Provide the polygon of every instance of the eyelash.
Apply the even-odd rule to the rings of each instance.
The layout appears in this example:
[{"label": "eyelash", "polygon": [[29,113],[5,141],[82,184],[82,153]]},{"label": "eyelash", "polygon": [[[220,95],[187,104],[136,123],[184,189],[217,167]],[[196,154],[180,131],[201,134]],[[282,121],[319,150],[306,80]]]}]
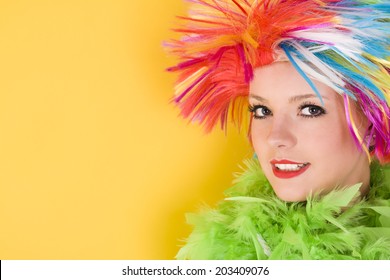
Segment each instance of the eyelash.
[{"label": "eyelash", "polygon": [[[320,117],[326,114],[327,113],[325,109],[313,103],[309,102],[303,102],[298,108],[299,111],[298,115],[305,118],[315,118]],[[253,118],[256,119],[264,119],[268,117],[268,116],[272,116],[272,111],[268,109],[269,108],[263,105],[250,105],[249,107],[249,111],[253,114]],[[315,115],[306,115],[301,113],[303,109],[307,109],[305,108],[313,108],[318,109],[319,113]],[[269,111],[270,113],[263,116],[256,116],[255,112],[259,109],[265,109]]]},{"label": "eyelash", "polygon": [[268,116],[256,116],[256,114],[255,114],[258,109],[266,109],[270,112],[272,116],[272,112],[265,106],[261,105],[250,105],[249,107],[249,111],[253,114],[253,118],[256,119],[264,119]]},{"label": "eyelash", "polygon": [[320,117],[326,114],[327,113],[325,109],[320,106],[317,105],[311,102],[303,102],[299,107],[299,112],[306,108],[315,108],[320,111],[319,112],[317,115],[301,115],[303,114],[299,115],[306,118],[315,118]]}]

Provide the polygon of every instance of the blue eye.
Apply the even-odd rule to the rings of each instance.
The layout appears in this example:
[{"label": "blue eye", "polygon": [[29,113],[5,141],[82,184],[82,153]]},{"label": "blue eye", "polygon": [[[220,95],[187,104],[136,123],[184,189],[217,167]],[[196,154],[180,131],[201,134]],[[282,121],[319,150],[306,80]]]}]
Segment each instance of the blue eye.
[{"label": "blue eye", "polygon": [[251,106],[249,107],[249,111],[253,113],[253,117],[256,119],[263,119],[267,117],[268,116],[272,115],[271,109],[270,111],[266,106],[260,105],[254,105],[256,106]]}]

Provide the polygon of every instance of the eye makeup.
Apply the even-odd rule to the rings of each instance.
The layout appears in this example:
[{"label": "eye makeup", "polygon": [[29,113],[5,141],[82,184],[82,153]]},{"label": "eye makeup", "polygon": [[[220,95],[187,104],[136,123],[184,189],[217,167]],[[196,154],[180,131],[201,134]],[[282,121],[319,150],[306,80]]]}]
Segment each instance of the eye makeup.
[{"label": "eye makeup", "polygon": [[307,118],[315,118],[320,117],[328,113],[327,112],[322,106],[317,105],[313,102],[305,101],[307,102],[303,102],[298,108],[298,115]]},{"label": "eye makeup", "polygon": [[267,117],[268,116],[272,115],[272,111],[266,106],[262,105],[250,105],[249,107],[249,111],[253,114],[253,118],[258,119],[263,119]]},{"label": "eye makeup", "polygon": [[[327,114],[327,112],[323,107],[318,105],[313,102],[307,101],[304,102],[298,106],[297,111],[297,116],[300,116],[306,118],[315,118],[320,117],[326,114]],[[264,119],[274,114],[272,112],[267,106],[259,104],[253,105],[249,105],[249,112],[253,113],[253,118],[256,119]]]}]

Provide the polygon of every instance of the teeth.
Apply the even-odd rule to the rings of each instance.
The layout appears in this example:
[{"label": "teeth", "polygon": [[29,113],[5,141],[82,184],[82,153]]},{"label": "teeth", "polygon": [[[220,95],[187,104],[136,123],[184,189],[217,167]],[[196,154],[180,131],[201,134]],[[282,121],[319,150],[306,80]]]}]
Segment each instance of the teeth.
[{"label": "teeth", "polygon": [[307,165],[308,164],[275,164],[276,168],[280,169],[278,170],[289,171],[297,171],[303,167]]}]

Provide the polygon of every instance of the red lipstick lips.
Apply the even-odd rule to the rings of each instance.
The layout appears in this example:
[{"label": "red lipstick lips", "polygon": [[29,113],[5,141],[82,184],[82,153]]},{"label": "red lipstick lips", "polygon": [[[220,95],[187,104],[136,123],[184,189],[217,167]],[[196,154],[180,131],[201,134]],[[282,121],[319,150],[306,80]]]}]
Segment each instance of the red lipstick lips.
[{"label": "red lipstick lips", "polygon": [[284,160],[273,160],[269,163],[271,163],[273,172],[276,177],[283,179],[287,179],[292,178],[298,176],[304,172],[309,168],[310,164],[308,163],[303,163],[293,162],[288,160],[282,159]]}]

